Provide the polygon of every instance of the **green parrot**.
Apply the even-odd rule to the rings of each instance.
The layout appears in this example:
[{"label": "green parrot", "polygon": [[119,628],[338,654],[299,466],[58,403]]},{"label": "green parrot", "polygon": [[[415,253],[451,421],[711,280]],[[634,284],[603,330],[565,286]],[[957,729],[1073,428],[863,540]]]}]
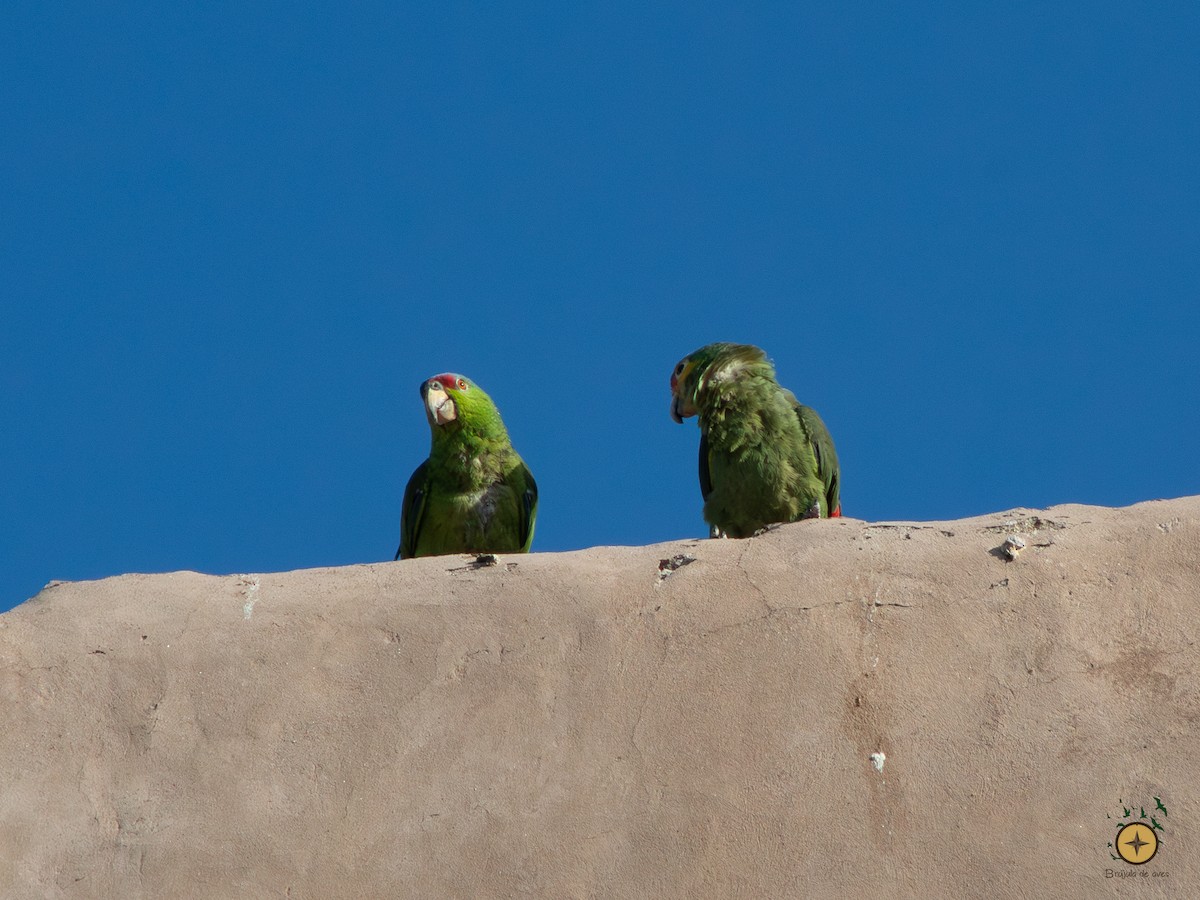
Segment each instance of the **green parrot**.
[{"label": "green parrot", "polygon": [[836,452],[828,429],[814,410],[799,403],[791,392],[778,385],[774,368],[761,349],[752,345],[713,343],[694,351],[677,364],[669,380],[672,394],[671,417],[678,423],[697,414],[701,435],[699,454],[699,476],[705,516],[712,536],[748,537],[770,524],[810,518],[840,516],[840,476]]},{"label": "green parrot", "polygon": [[528,552],[532,542],[537,506],[537,486],[531,473],[513,447],[496,405],[484,391],[460,374],[447,373],[434,376],[419,386],[431,432],[431,455],[412,474],[404,493],[401,517],[401,540],[395,559],[461,553]]}]

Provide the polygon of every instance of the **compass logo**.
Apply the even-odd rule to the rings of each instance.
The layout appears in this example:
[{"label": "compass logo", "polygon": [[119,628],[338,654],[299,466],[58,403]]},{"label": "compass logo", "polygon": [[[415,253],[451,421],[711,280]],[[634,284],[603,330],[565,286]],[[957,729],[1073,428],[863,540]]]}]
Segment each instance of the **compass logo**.
[{"label": "compass logo", "polygon": [[1149,812],[1144,804],[1138,803],[1127,805],[1120,799],[1120,816],[1107,815],[1109,819],[1116,818],[1116,834],[1107,845],[1111,858],[1136,866],[1145,864],[1155,857],[1161,845],[1161,836],[1165,830],[1163,822],[1167,816],[1167,809],[1160,797],[1155,796]]},{"label": "compass logo", "polygon": [[1158,841],[1154,831],[1148,826],[1141,822],[1135,822],[1124,825],[1118,832],[1115,842],[1118,856],[1125,861],[1133,865],[1139,865],[1149,862],[1156,854],[1158,847]]}]

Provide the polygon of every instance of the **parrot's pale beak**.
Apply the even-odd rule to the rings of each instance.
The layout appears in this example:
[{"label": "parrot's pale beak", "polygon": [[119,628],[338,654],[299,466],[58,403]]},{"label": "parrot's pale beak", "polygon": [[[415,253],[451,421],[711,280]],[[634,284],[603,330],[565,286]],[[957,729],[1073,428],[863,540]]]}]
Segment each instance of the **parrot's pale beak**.
[{"label": "parrot's pale beak", "polygon": [[683,398],[676,394],[672,399],[670,414],[672,419],[678,424],[682,424],[684,419],[693,416],[697,414],[697,410]]},{"label": "parrot's pale beak", "polygon": [[430,382],[427,386],[424,398],[429,419],[435,425],[442,426],[457,418],[457,410],[453,399],[449,397],[442,385],[436,382]]},{"label": "parrot's pale beak", "polygon": [[670,385],[672,396],[672,400],[670,412],[671,418],[678,424],[682,424],[684,418],[691,416],[696,414],[696,410],[689,405],[684,400],[679,394],[679,381],[677,375],[673,374],[670,380]]}]

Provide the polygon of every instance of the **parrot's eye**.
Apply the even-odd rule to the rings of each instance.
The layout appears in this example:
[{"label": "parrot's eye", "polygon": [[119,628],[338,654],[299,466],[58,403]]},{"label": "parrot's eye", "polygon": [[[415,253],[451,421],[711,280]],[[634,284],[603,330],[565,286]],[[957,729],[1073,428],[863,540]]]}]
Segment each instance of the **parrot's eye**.
[{"label": "parrot's eye", "polygon": [[685,364],[681,361],[677,365],[675,369],[675,374],[678,375],[682,373]]},{"label": "parrot's eye", "polygon": [[458,381],[458,388],[461,390],[468,390],[468,385],[465,379],[460,378]]}]

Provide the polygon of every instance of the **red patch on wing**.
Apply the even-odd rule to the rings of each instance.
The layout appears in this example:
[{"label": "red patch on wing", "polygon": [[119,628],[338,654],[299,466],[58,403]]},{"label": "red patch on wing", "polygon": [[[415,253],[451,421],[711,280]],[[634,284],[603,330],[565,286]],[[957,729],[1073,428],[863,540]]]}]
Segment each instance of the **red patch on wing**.
[{"label": "red patch on wing", "polygon": [[829,515],[830,518],[839,517],[842,515],[840,505],[833,511]]}]

